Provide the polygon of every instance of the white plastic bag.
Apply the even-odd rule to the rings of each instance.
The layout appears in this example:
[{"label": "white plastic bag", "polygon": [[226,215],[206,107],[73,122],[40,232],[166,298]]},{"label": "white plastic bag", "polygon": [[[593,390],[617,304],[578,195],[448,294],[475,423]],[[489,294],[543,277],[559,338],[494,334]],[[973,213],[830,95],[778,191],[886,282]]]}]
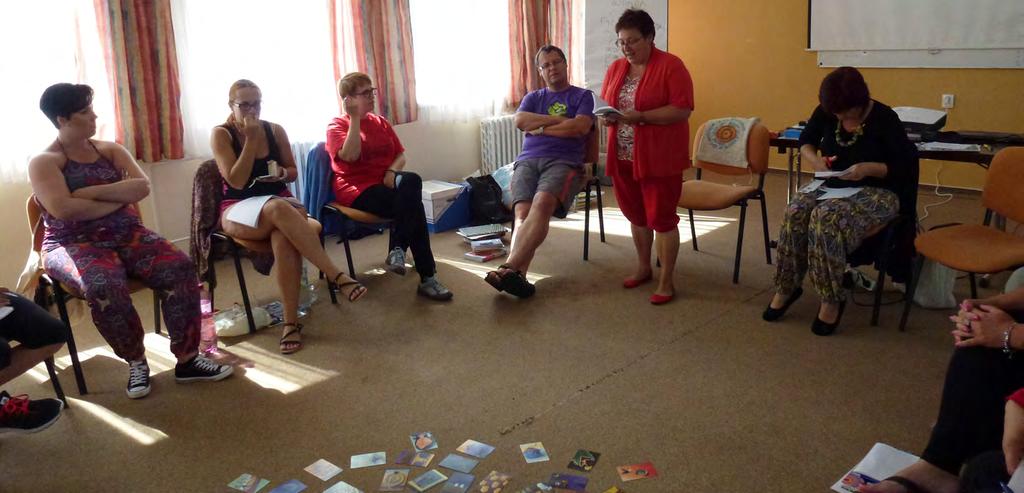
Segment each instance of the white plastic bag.
[{"label": "white plastic bag", "polygon": [[926,308],[953,308],[958,305],[953,294],[953,289],[956,278],[956,271],[929,259],[925,260],[917,282],[914,295],[914,301],[919,305]]},{"label": "white plastic bag", "polygon": [[[218,311],[214,316],[217,337],[232,337],[246,335],[249,330],[248,321],[244,310],[237,302],[231,309]],[[257,306],[252,308],[255,325],[257,329],[269,326],[271,322],[271,318],[266,309]]]},{"label": "white plastic bag", "polygon": [[511,183],[514,170],[514,163],[509,163],[495,170],[492,175],[495,181],[500,187],[502,191],[502,201],[506,208],[510,210],[512,209]]}]

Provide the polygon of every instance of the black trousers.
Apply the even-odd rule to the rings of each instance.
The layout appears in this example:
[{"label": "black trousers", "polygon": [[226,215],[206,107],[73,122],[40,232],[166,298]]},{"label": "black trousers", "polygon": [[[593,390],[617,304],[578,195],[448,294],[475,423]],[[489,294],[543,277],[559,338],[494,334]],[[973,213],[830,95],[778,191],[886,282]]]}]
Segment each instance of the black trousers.
[{"label": "black trousers", "polygon": [[399,172],[401,179],[399,184],[394,190],[381,184],[366,188],[353,202],[351,207],[383,217],[393,219],[395,223],[395,246],[403,249],[408,248],[415,259],[416,269],[422,279],[431,276],[436,272],[436,266],[431,249],[421,194],[422,188],[422,180],[418,174],[409,172]]},{"label": "black trousers", "polygon": [[30,300],[13,293],[5,293],[9,300],[9,304],[14,310],[0,321],[0,369],[7,367],[10,363],[11,351],[9,341],[16,341],[28,348],[34,349],[66,341],[66,328],[61,320],[53,316]]},{"label": "black trousers", "polygon": [[999,349],[983,348],[955,349],[951,358],[946,375],[938,418],[928,444],[921,457],[926,461],[954,475],[959,475],[961,468],[968,460],[985,452],[1001,449],[1006,397],[1024,386],[1024,354],[1017,354],[1012,360]]}]

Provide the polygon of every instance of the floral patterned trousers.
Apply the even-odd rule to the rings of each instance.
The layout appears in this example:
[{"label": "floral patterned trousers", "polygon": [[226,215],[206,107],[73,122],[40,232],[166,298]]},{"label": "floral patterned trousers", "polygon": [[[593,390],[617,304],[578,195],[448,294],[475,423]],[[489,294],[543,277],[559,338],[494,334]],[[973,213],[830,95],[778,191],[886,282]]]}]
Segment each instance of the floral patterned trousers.
[{"label": "floral patterned trousers", "polygon": [[794,292],[802,283],[804,277],[809,271],[811,283],[823,302],[838,303],[846,299],[841,280],[846,268],[846,256],[857,248],[870,230],[889,221],[897,215],[899,207],[898,197],[892,191],[874,187],[865,187],[852,197],[820,200],[816,199],[823,191],[799,192],[787,206],[778,241],[777,268],[774,283],[778,293],[787,296]]}]

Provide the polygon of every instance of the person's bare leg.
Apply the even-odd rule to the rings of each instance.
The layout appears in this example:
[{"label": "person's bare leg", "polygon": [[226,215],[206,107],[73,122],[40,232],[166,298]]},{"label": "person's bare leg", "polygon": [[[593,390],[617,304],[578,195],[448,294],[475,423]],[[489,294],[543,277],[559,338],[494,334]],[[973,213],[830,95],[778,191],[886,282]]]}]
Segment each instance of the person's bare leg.
[{"label": "person's bare leg", "polygon": [[523,273],[527,272],[538,247],[543,243],[549,231],[549,226],[552,215],[559,204],[558,199],[552,194],[545,192],[537,192],[532,202],[521,202],[516,204],[517,221],[522,209],[527,209],[524,220],[517,226],[509,258],[506,264]]},{"label": "person's bare leg", "polygon": [[275,258],[276,278],[282,297],[284,323],[296,323],[298,316],[298,308],[302,265],[303,259],[285,236],[280,231],[274,231],[271,235],[271,244]]},{"label": "person's bare leg", "polygon": [[51,356],[63,346],[63,342],[33,349],[20,345],[13,347],[10,351],[10,364],[0,371],[0,385],[4,384],[25,372]]},{"label": "person's bare leg", "polygon": [[637,255],[637,263],[636,270],[633,276],[626,280],[642,281],[648,279],[652,276],[651,260],[651,252],[654,236],[653,230],[631,223],[631,233]]},{"label": "person's bare leg", "polygon": [[[959,478],[923,460],[920,460],[895,474],[912,481],[929,493],[958,493],[960,489]],[[906,493],[906,488],[894,482],[888,481],[882,481],[881,483],[860,487],[859,493]]]},{"label": "person's bare leg", "polygon": [[[672,296],[674,293],[674,270],[677,258],[679,247],[679,230],[674,227],[671,231],[660,232],[655,235],[655,246],[661,265],[659,279],[655,294],[666,296]],[[649,258],[647,264],[649,267]]]}]

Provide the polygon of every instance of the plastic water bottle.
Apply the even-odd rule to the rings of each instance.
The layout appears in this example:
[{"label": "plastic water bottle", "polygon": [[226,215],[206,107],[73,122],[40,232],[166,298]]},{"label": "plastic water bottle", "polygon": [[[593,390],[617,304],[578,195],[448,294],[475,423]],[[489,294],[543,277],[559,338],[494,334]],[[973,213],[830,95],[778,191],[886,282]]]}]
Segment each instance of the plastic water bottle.
[{"label": "plastic water bottle", "polygon": [[217,352],[217,335],[210,294],[205,288],[201,288],[200,293],[200,300],[201,322],[199,351],[204,354],[213,354]]},{"label": "plastic water bottle", "polygon": [[311,305],[317,301],[318,297],[316,291],[316,284],[309,281],[307,269],[305,265],[303,265],[300,286],[298,316],[303,317],[309,313]]}]

